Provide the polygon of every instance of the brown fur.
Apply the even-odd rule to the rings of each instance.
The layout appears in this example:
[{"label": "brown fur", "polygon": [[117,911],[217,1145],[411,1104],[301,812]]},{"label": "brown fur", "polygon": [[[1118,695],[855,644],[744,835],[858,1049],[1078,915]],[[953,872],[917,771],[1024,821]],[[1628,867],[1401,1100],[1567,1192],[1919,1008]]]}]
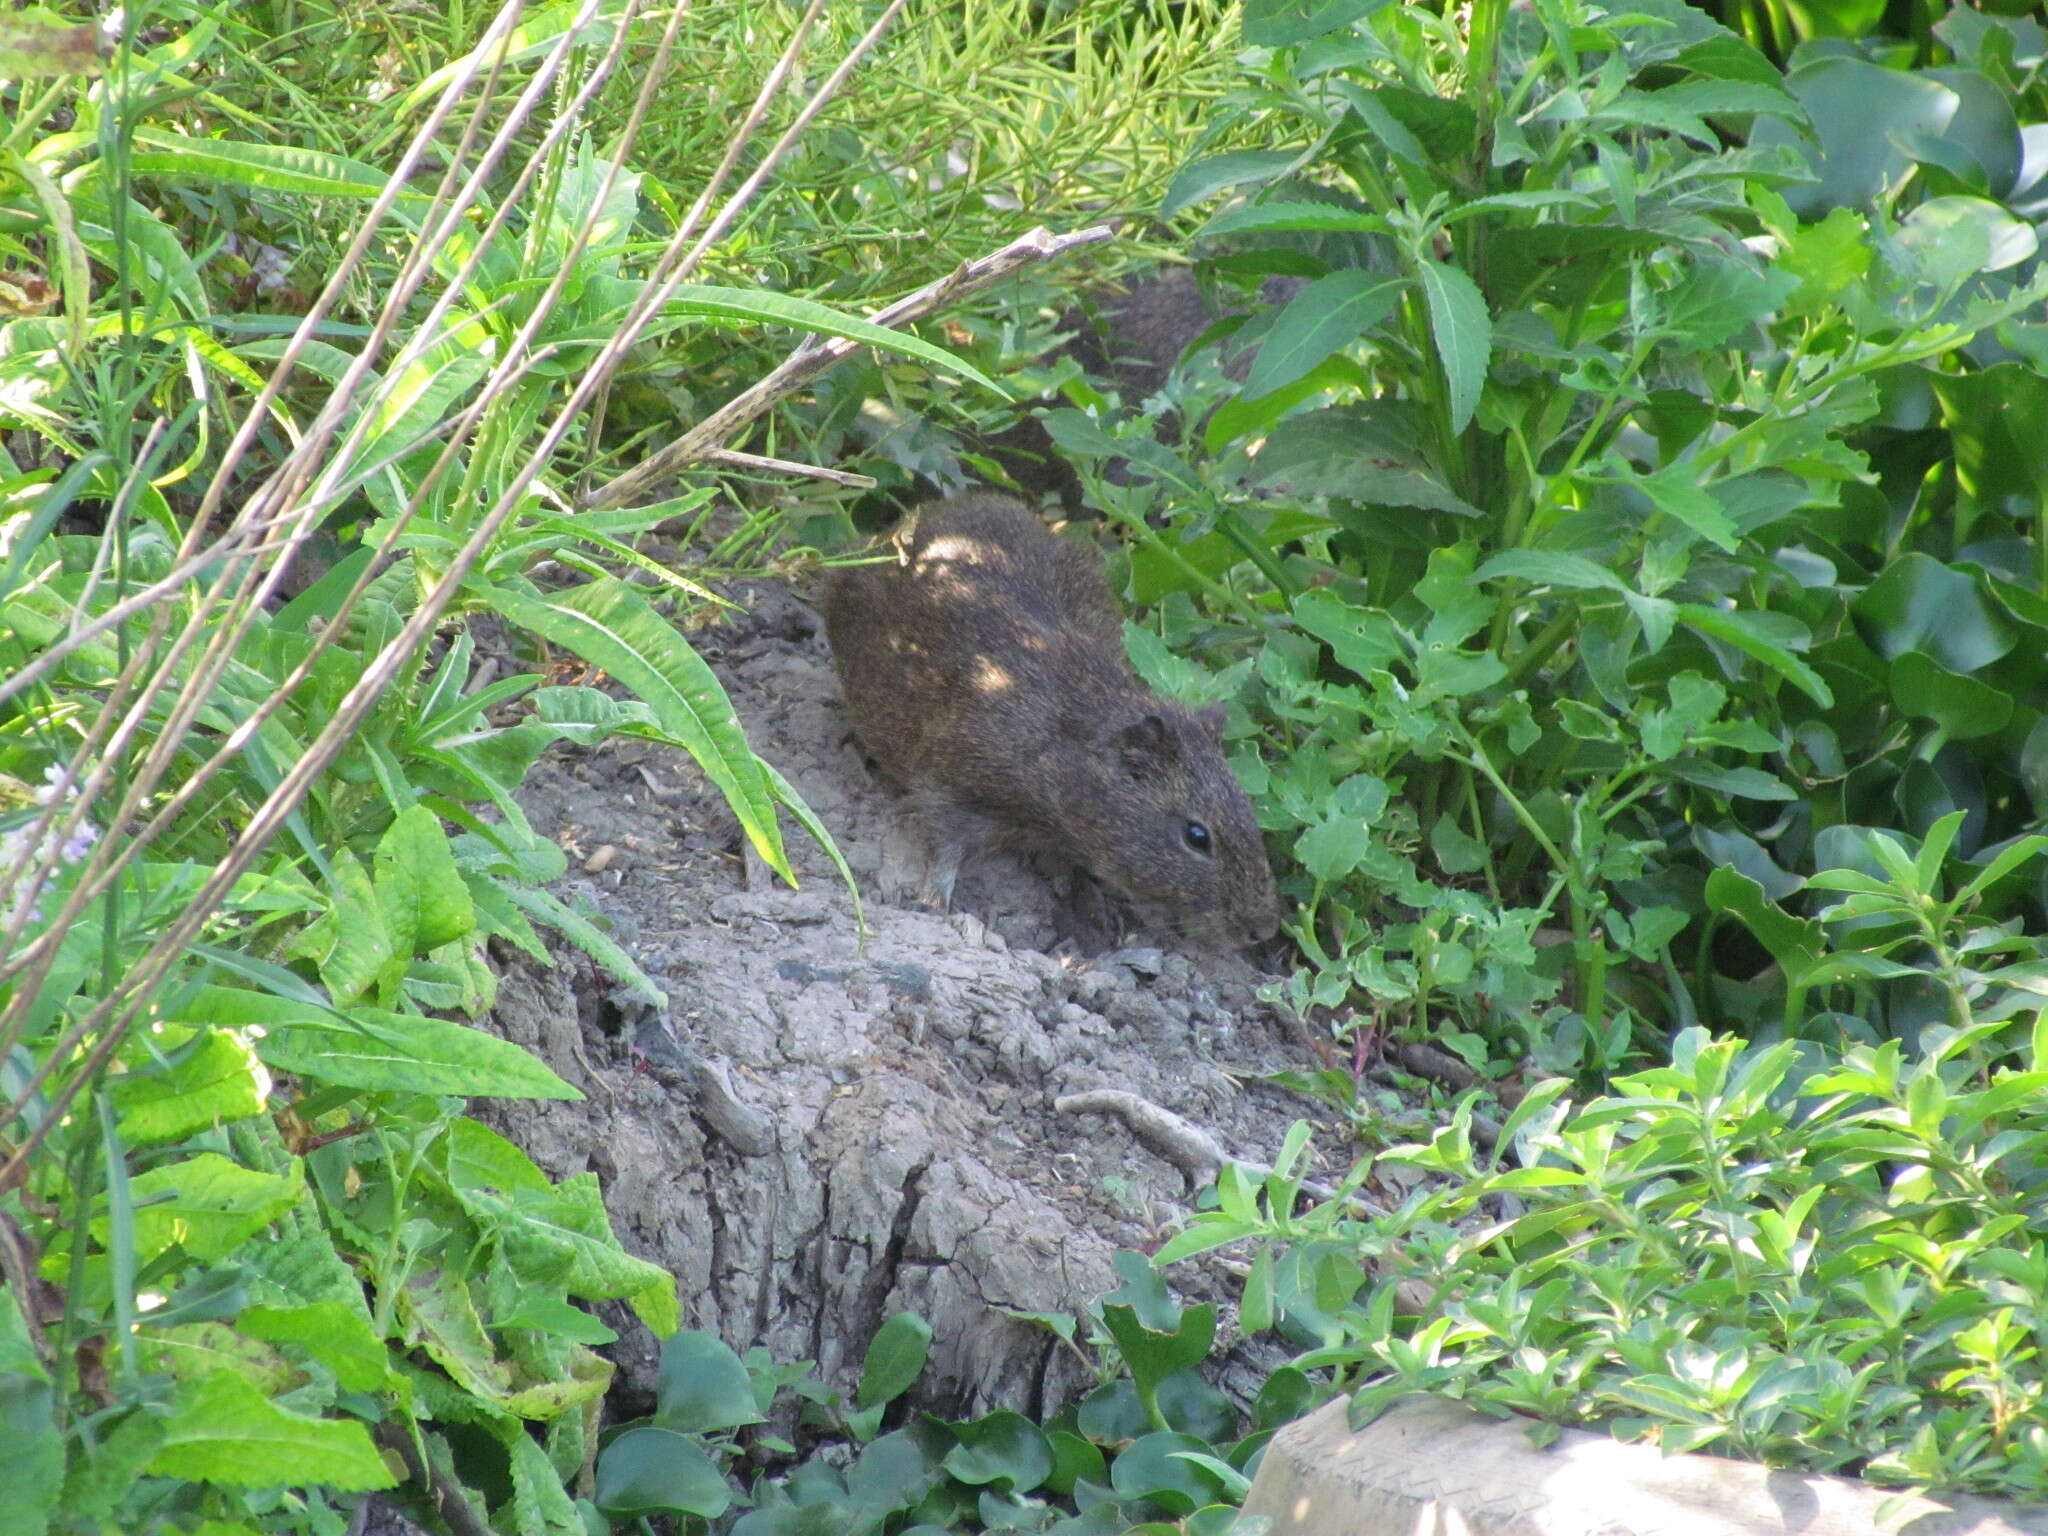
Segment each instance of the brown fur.
[{"label": "brown fur", "polygon": [[[1067,856],[1139,902],[1186,922],[1194,937],[1229,946],[1269,937],[1278,926],[1274,887],[1252,808],[1221,756],[1221,708],[1196,714],[1145,691],[1125,664],[1120,617],[1092,548],[1054,535],[1016,500],[974,492],[921,509],[898,537],[901,562],[842,570],[824,593],[827,628],[855,733],[871,756],[913,792],[932,838],[931,897],[947,902],[961,861],[995,835]],[[1189,823],[1208,829],[1207,852],[1190,843]]]}]

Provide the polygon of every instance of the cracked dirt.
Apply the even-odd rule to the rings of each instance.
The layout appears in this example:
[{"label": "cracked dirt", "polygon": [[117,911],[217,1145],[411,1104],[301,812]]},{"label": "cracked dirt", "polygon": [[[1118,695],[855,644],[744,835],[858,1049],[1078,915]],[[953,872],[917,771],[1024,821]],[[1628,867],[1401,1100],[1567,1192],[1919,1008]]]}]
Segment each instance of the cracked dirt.
[{"label": "cracked dirt", "polygon": [[[915,1395],[925,1408],[957,1417],[1006,1405],[1034,1415],[1061,1405],[1093,1379],[1047,1330],[1008,1312],[1078,1312],[1115,1285],[1113,1251],[1154,1247],[1185,1211],[1204,1169],[1115,1115],[1056,1107],[1069,1094],[1122,1090],[1185,1118],[1236,1157],[1269,1161],[1288,1125],[1317,1107],[1264,1081],[1266,1073],[1318,1064],[1291,1025],[1257,1000],[1257,957],[1201,955],[1158,933],[1105,934],[1061,874],[994,855],[964,871],[950,916],[889,903],[885,893],[909,887],[919,845],[899,797],[870,775],[848,737],[817,615],[776,586],[740,591],[746,613],[695,638],[699,652],[720,673],[753,745],[793,783],[837,839],[867,898],[868,940],[859,944],[851,900],[823,853],[792,826],[788,846],[802,886],[791,891],[743,854],[737,823],[692,761],[678,750],[622,739],[544,759],[521,795],[534,824],[571,854],[572,876],[557,891],[596,914],[668,995],[665,1011],[634,1002],[574,952],[552,971],[510,970],[493,1021],[589,1095],[586,1103],[496,1103],[485,1111],[556,1177],[595,1169],[625,1247],[678,1275],[686,1325],[802,1360],[850,1395],[868,1339],[890,1314],[913,1309],[934,1326],[933,1356]],[[651,1389],[656,1341],[615,1305],[623,1409],[632,1412]],[[1221,1269],[1196,1263],[1170,1277],[1189,1298],[1231,1302],[1237,1289]]]}]

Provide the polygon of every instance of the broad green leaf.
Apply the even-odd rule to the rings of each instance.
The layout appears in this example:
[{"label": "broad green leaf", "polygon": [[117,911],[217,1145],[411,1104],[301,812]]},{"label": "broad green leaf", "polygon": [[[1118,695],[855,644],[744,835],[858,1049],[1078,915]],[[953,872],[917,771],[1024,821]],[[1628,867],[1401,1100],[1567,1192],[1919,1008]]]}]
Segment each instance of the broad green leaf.
[{"label": "broad green leaf", "polygon": [[1242,35],[1246,46],[1272,48],[1296,45],[1352,25],[1381,8],[1388,0],[1246,0],[1242,15]]},{"label": "broad green leaf", "polygon": [[1297,839],[1294,852],[1304,868],[1322,885],[1328,885],[1347,877],[1370,854],[1372,843],[1370,829],[1358,818],[1336,817],[1312,825]]},{"label": "broad green leaf", "polygon": [[508,1195],[486,1190],[469,1191],[459,1197],[477,1220],[497,1223],[501,1254],[514,1270],[558,1286],[584,1301],[629,1298],[673,1280],[665,1269],[625,1254],[614,1235],[595,1174],[584,1172],[562,1182],[546,1193],[526,1192]]},{"label": "broad green leaf", "polygon": [[1400,280],[1354,269],[1333,273],[1310,284],[1286,304],[1275,317],[1246,376],[1240,398],[1257,399],[1303,377],[1333,353],[1365,333],[1393,308],[1403,285]]},{"label": "broad green leaf", "polygon": [[1795,982],[1818,962],[1826,947],[1819,923],[1794,917],[1766,899],[1761,884],[1725,865],[1709,873],[1704,890],[1711,909],[1738,916]]},{"label": "broad green leaf", "polygon": [[1891,561],[1851,604],[1858,631],[1875,652],[1889,661],[1908,651],[1920,651],[1951,672],[1968,675],[1983,669],[2012,650],[2019,637],[2003,609],[1984,592],[1980,579],[1971,572],[1955,569],[1919,552],[1908,552]]},{"label": "broad green leaf", "polygon": [[235,1319],[235,1328],[250,1338],[298,1346],[333,1372],[338,1383],[346,1390],[362,1392],[384,1391],[391,1378],[391,1361],[385,1344],[378,1338],[361,1308],[337,1301],[321,1301],[289,1306],[258,1306],[245,1309]]},{"label": "broad green leaf", "polygon": [[1895,248],[1908,255],[1923,278],[1938,288],[1948,288],[1981,272],[2003,271],[2037,255],[2040,241],[2033,227],[1987,199],[1956,196],[1933,199],[1914,208],[1901,225]]},{"label": "broad green leaf", "polygon": [[304,1374],[270,1346],[220,1322],[211,1321],[159,1326],[152,1320],[147,1330],[139,1330],[141,1351],[146,1367],[187,1381],[223,1369],[238,1374],[268,1396],[281,1393],[303,1382]]},{"label": "broad green leaf", "polygon": [[1299,158],[1293,151],[1237,151],[1196,160],[1181,168],[1170,183],[1159,216],[1164,219],[1232,187],[1269,181],[1287,172]]},{"label": "broad green leaf", "polygon": [[[0,1536],[42,1536],[60,1501],[65,1471],[65,1442],[55,1417],[55,1393],[49,1382],[25,1370],[0,1368],[0,1439],[7,1451],[7,1497],[0,1501]],[[11,1297],[4,1302],[12,1309]]]},{"label": "broad green leaf", "polygon": [[1320,496],[1424,509],[1479,519],[1483,512],[1456,494],[1417,446],[1409,423],[1396,409],[1402,402],[1375,402],[1369,405],[1317,411],[1281,422],[1266,439],[1253,464],[1257,483],[1301,497]]},{"label": "broad green leaf", "polygon": [[375,1448],[364,1425],[354,1420],[314,1419],[281,1409],[241,1377],[222,1371],[202,1377],[182,1391],[163,1427],[163,1440],[147,1467],[155,1475],[250,1488],[323,1486],[347,1493],[392,1487],[397,1481]]},{"label": "broad green leaf", "polygon": [[1040,1486],[1054,1470],[1054,1451],[1041,1428],[1022,1415],[1006,1408],[976,1420],[952,1426],[961,1442],[944,1457],[944,1470],[968,1485],[1024,1494]]},{"label": "broad green leaf", "polygon": [[1158,1432],[1142,1436],[1117,1455],[1111,1467],[1111,1485],[1123,1499],[1147,1499],[1180,1516],[1220,1497],[1223,1491],[1221,1479],[1177,1452],[1207,1457],[1211,1449],[1208,1443],[1193,1436],[1170,1432]]},{"label": "broad green leaf", "polygon": [[672,313],[772,324],[866,343],[879,349],[916,358],[969,379],[1007,400],[1008,394],[998,383],[956,356],[913,335],[844,314],[828,306],[764,288],[732,288],[703,285],[685,285],[677,289],[667,308]]},{"label": "broad green leaf", "polygon": [[468,888],[458,869],[438,817],[424,807],[416,805],[401,811],[378,845],[375,858],[374,886],[387,929],[395,938],[402,934],[418,955],[473,935],[476,920]]},{"label": "broad green leaf", "polygon": [[594,1499],[600,1508],[626,1516],[664,1513],[713,1519],[724,1513],[731,1503],[732,1492],[719,1468],[692,1438],[663,1427],[643,1425],[627,1429],[608,1445],[598,1459]]},{"label": "broad green leaf", "polygon": [[444,1137],[448,1183],[456,1190],[490,1189],[502,1192],[545,1192],[553,1187],[549,1179],[522,1150],[494,1130],[469,1117],[458,1117],[449,1125]]},{"label": "broad green leaf", "polygon": [[236,988],[201,986],[172,1009],[179,1021],[232,1026],[262,1025],[265,1032],[256,1042],[257,1054],[271,1066],[345,1087],[503,1097],[579,1099],[583,1097],[524,1049],[496,1036],[452,1021],[358,1006],[343,1015]]},{"label": "broad green leaf", "polygon": [[2006,692],[1974,678],[1950,671],[1920,651],[1903,651],[1892,659],[1890,673],[1891,696],[1903,714],[1933,721],[1948,740],[1968,740],[2002,731],[2012,716],[2014,701]]},{"label": "broad green leaf", "polygon": [[1418,267],[1430,318],[1432,334],[1448,390],[1448,406],[1452,432],[1463,432],[1473,417],[1487,374],[1491,348],[1491,322],[1483,295],[1470,277],[1461,270],[1432,260],[1423,260]]},{"label": "broad green leaf", "polygon": [[1817,179],[1812,186],[1786,186],[1783,195],[1795,213],[1812,218],[1837,207],[1864,208],[1876,200],[1884,186],[1897,184],[1912,162],[1900,143],[1915,134],[1939,135],[1959,104],[1956,94],[1936,81],[1850,57],[1837,55],[1813,58],[1788,73],[1785,83],[1808,113],[1818,148],[1811,150],[1795,128],[1775,118],[1763,118],[1754,127],[1750,141],[1754,146],[1790,145],[1806,155]]},{"label": "broad green leaf", "polygon": [[932,1339],[932,1328],[919,1315],[905,1312],[892,1316],[878,1329],[864,1357],[863,1371],[856,1395],[857,1406],[867,1408],[892,1401],[908,1390],[925,1366]]},{"label": "broad green leaf", "polygon": [[[299,1166],[294,1158],[288,1174],[274,1175],[247,1168],[213,1152],[203,1152],[182,1161],[161,1165],[131,1179],[130,1188],[135,1205],[134,1224],[137,1256],[145,1263],[177,1243],[193,1258],[204,1262],[224,1258],[295,1204],[305,1190]],[[105,1241],[106,1217],[94,1219],[95,1235]]]},{"label": "broad green leaf", "polygon": [[797,884],[784,852],[771,789],[718,678],[691,649],[686,639],[655,611],[640,592],[617,578],[605,578],[539,599],[500,586],[483,595],[509,621],[561,645],[610,673],[653,709],[665,737],[689,752],[725,797],[758,854],[791,885]]},{"label": "broad green leaf", "polygon": [[704,1434],[763,1421],[747,1369],[729,1347],[711,1333],[688,1331],[675,1334],[662,1347],[657,1385],[656,1424],[673,1431]]},{"label": "broad green leaf", "polygon": [[132,1072],[110,1080],[111,1097],[120,1114],[119,1134],[130,1142],[172,1141],[214,1124],[260,1114],[266,1107],[269,1078],[246,1039],[223,1031],[206,1031],[175,1053],[172,1065],[159,1072]]}]

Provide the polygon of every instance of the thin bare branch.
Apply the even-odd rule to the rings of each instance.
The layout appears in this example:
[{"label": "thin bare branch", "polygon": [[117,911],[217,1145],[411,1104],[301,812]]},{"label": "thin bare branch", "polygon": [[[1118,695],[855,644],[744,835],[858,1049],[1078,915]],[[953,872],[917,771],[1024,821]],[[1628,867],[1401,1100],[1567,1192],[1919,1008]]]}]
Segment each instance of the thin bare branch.
[{"label": "thin bare branch", "polygon": [[[591,509],[624,506],[646,499],[652,488],[692,462],[699,462],[748,423],[865,344],[834,337],[811,339],[801,345],[772,372],[656,454],[593,492],[583,504]],[[1061,236],[1039,227],[992,254],[964,263],[951,273],[867,317],[871,323],[894,328],[930,315],[968,294],[984,289],[1024,268],[1112,238],[1116,227],[1106,224]]]}]

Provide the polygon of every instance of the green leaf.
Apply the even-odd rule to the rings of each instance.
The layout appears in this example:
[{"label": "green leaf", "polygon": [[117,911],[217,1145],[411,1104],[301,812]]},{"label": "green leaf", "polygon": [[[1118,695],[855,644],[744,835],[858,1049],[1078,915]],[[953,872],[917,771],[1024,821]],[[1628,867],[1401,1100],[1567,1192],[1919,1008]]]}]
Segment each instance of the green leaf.
[{"label": "green leaf", "polygon": [[588,955],[616,981],[642,1001],[658,1007],[666,1006],[666,995],[627,952],[586,917],[572,909],[551,892],[534,888],[510,886],[500,888],[511,902],[539,922],[550,927]]},{"label": "green leaf", "polygon": [[338,1383],[348,1391],[373,1392],[386,1389],[392,1377],[390,1357],[362,1309],[337,1301],[322,1301],[293,1306],[257,1306],[244,1309],[235,1319],[235,1329],[253,1339],[296,1345],[333,1372]]},{"label": "green leaf", "polygon": [[583,1094],[518,1045],[471,1026],[428,1016],[357,1006],[344,1023],[327,1016],[305,1016],[258,1041],[258,1053],[271,1066],[344,1087],[489,1097],[582,1100]]},{"label": "green leaf", "polygon": [[1826,949],[1820,925],[1815,921],[1793,917],[1766,899],[1761,884],[1727,866],[1714,869],[1707,877],[1705,893],[1710,909],[1739,917],[1794,982],[1816,965]]},{"label": "green leaf", "polygon": [[704,1433],[762,1422],[750,1376],[737,1355],[714,1335],[698,1331],[679,1332],[662,1345],[654,1422],[670,1431]]},{"label": "green leaf", "polygon": [[1389,407],[1403,402],[1375,402],[1369,405],[1318,411],[1281,422],[1266,439],[1254,461],[1254,477],[1260,485],[1289,492],[1297,497],[1320,496],[1425,509],[1479,519],[1483,512],[1456,494],[1417,446],[1408,423]]},{"label": "green leaf", "polygon": [[141,126],[134,130],[135,149],[128,157],[129,170],[136,176],[163,176],[242,186],[268,191],[372,199],[384,190],[389,176],[373,166],[328,153],[281,144],[259,144],[212,138],[198,139]]},{"label": "green leaf", "polygon": [[[7,1496],[0,1500],[0,1536],[44,1536],[49,1518],[59,1505],[65,1473],[65,1443],[55,1419],[55,1393],[49,1382],[21,1370],[0,1370],[0,1440],[7,1448]],[[12,1309],[11,1296],[3,1303]]]},{"label": "green leaf", "polygon": [[1239,151],[1197,159],[1178,170],[1170,183],[1159,214],[1162,220],[1233,187],[1268,182],[1287,172],[1300,157],[1293,151]]},{"label": "green leaf", "polygon": [[1278,200],[1228,210],[1211,218],[1199,233],[1207,240],[1229,235],[1299,231],[1350,233],[1380,233],[1386,230],[1385,220],[1376,214],[1324,203]]},{"label": "green leaf", "polygon": [[1967,740],[2002,731],[2011,718],[2015,702],[2009,695],[1994,686],[1948,670],[1920,651],[1904,651],[1891,660],[1890,684],[1893,700],[1904,714],[1933,721],[1949,740]]},{"label": "green leaf", "polygon": [[415,805],[400,812],[381,840],[376,853],[374,884],[389,933],[406,936],[417,955],[470,936],[475,931],[475,916],[469,891],[458,869],[438,817],[424,807]]},{"label": "green leaf", "polygon": [[1582,590],[1603,589],[1625,592],[1631,590],[1617,574],[1583,557],[1560,552],[1526,549],[1511,549],[1484,560],[1474,573],[1474,580],[1485,581],[1512,578],[1538,584]]},{"label": "green leaf", "polygon": [[1833,707],[1833,695],[1819,675],[1769,634],[1758,621],[1760,616],[1740,610],[1729,612],[1694,604],[1679,604],[1674,607],[1680,622],[1724,641],[1769,666],[1824,709]]},{"label": "green leaf", "polygon": [[1908,651],[1921,651],[1950,672],[1972,674],[2007,655],[2019,638],[2005,611],[1986,594],[1978,577],[1917,552],[1908,552],[1891,561],[1851,605],[1858,631],[1872,648],[1889,661]]},{"label": "green leaf", "polygon": [[1939,135],[1959,105],[1955,93],[1931,79],[1840,55],[1829,55],[1806,61],[1786,75],[1786,84],[1807,111],[1818,148],[1810,148],[1794,128],[1772,117],[1757,122],[1750,137],[1753,146],[1791,145],[1806,154],[1817,179],[1813,185],[1784,188],[1785,201],[1804,218],[1839,207],[1862,208],[1875,202],[1884,188],[1898,183],[1912,162],[1900,144],[1916,134]]},{"label": "green leaf", "polygon": [[[131,1180],[137,1257],[144,1263],[176,1244],[195,1260],[206,1261],[223,1259],[297,1203],[304,1189],[299,1163],[292,1159],[289,1173],[274,1175],[247,1168],[213,1152],[203,1152],[187,1159],[153,1168]],[[95,1235],[105,1241],[106,1218],[95,1218]]]},{"label": "green leaf", "polygon": [[1700,537],[1727,552],[1734,552],[1739,542],[1739,531],[1710,491],[1698,483],[1692,466],[1680,459],[1647,476],[1631,473],[1628,477],[1652,502],[1658,511],[1682,524]]},{"label": "green leaf", "polygon": [[1372,841],[1370,829],[1360,818],[1339,816],[1320,822],[1306,830],[1296,841],[1294,855],[1320,885],[1328,885],[1344,878],[1359,866],[1371,851]]},{"label": "green leaf", "polygon": [[914,357],[982,385],[1000,398],[1009,399],[1002,386],[960,358],[916,336],[844,314],[828,306],[764,288],[733,288],[704,285],[685,285],[677,289],[667,309],[674,313],[773,324],[865,343],[886,351]]},{"label": "green leaf", "polygon": [[1246,0],[1242,18],[1242,36],[1246,46],[1269,48],[1292,46],[1343,28],[1347,28],[1381,8],[1388,0]]},{"label": "green leaf", "polygon": [[1391,311],[1403,287],[1401,280],[1355,269],[1335,272],[1310,284],[1280,309],[1261,344],[1241,391],[1241,399],[1257,399],[1302,378],[1342,347],[1364,334]]},{"label": "green leaf", "polygon": [[718,679],[675,628],[660,616],[639,591],[618,578],[604,578],[540,599],[504,587],[481,595],[510,622],[562,645],[611,674],[652,708],[664,737],[688,751],[723,794],[753,846],[767,864],[792,885],[797,884],[784,852],[772,791]]},{"label": "green leaf", "polygon": [[134,1071],[110,1080],[111,1100],[119,1111],[118,1132],[129,1142],[172,1141],[212,1125],[260,1114],[266,1109],[268,1078],[248,1041],[227,1032],[207,1031],[174,1055],[171,1065],[159,1071]]},{"label": "green leaf", "polygon": [[628,1516],[664,1513],[715,1519],[731,1505],[731,1490],[717,1464],[690,1437],[662,1427],[640,1425],[625,1431],[609,1444],[597,1460],[595,1504],[615,1514]]},{"label": "green leaf", "polygon": [[1419,272],[1430,317],[1432,333],[1448,389],[1449,422],[1452,432],[1463,432],[1473,417],[1487,373],[1491,347],[1491,322],[1483,295],[1470,277],[1461,270],[1430,260],[1420,262]]},{"label": "green leaf", "polygon": [[980,1419],[951,1426],[961,1442],[944,1457],[943,1469],[961,1482],[1023,1494],[1040,1486],[1053,1472],[1055,1461],[1053,1450],[1043,1431],[1029,1419],[1011,1410],[998,1410]]},{"label": "green leaf", "polygon": [[565,1180],[546,1194],[522,1193],[508,1197],[486,1190],[471,1191],[459,1197],[476,1218],[497,1223],[502,1254],[516,1272],[557,1286],[584,1300],[637,1298],[656,1286],[673,1290],[673,1276],[658,1266],[625,1253],[614,1236],[595,1174],[586,1172]]},{"label": "green leaf", "polygon": [[926,1364],[932,1337],[932,1327],[915,1313],[898,1313],[886,1321],[877,1331],[865,1355],[862,1376],[856,1395],[856,1404],[864,1409],[892,1401],[910,1388]]},{"label": "green leaf", "polygon": [[1209,1443],[1192,1436],[1171,1432],[1156,1432],[1139,1438],[1117,1456],[1111,1468],[1111,1485],[1125,1499],[1147,1499],[1180,1516],[1221,1497],[1223,1483],[1211,1472],[1177,1452],[1203,1456],[1210,1455]]},{"label": "green leaf", "polygon": [[280,1408],[238,1374],[214,1371],[188,1384],[164,1422],[162,1443],[147,1467],[155,1475],[250,1488],[323,1486],[347,1493],[392,1487],[397,1481],[377,1451],[365,1426],[356,1421],[309,1418]]}]

